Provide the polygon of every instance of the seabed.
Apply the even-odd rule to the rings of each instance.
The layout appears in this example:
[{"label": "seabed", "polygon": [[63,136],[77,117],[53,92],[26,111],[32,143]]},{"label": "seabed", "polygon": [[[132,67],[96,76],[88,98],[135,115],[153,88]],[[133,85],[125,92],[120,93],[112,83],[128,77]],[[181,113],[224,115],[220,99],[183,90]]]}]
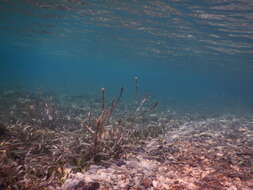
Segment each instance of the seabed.
[{"label": "seabed", "polygon": [[158,104],[146,98],[127,104],[121,100],[123,89],[114,100],[100,103],[105,99],[82,96],[61,96],[48,93],[37,92],[5,91],[0,94],[0,189],[9,190],[95,190],[184,190],[253,190],[253,116],[222,115],[215,117],[204,117],[187,114],[183,115],[172,112],[157,110]]}]

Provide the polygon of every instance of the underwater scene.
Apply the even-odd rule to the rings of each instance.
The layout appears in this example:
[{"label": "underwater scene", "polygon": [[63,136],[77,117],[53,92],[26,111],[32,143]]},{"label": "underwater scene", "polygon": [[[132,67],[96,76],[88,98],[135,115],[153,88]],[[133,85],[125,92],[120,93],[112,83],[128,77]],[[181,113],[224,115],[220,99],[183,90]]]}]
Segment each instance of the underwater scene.
[{"label": "underwater scene", "polygon": [[253,0],[248,0],[15,0],[0,0],[0,190],[253,190]]}]

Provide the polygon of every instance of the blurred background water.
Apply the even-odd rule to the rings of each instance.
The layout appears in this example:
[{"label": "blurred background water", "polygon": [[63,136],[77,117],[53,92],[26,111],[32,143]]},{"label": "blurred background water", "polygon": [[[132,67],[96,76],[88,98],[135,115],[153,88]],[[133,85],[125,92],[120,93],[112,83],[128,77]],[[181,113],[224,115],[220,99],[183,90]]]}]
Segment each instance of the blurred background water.
[{"label": "blurred background water", "polygon": [[99,93],[100,88],[105,87],[110,95],[115,95],[121,86],[126,87],[124,98],[131,99],[134,95],[134,76],[139,76],[140,94],[149,95],[161,101],[161,105],[173,106],[179,109],[197,110],[206,109],[218,112],[222,110],[244,112],[253,110],[253,92],[252,88],[253,76],[253,0],[247,0],[130,0],[126,1],[108,0],[0,0],[0,85],[1,89],[24,89],[35,90],[39,88],[72,95]]}]

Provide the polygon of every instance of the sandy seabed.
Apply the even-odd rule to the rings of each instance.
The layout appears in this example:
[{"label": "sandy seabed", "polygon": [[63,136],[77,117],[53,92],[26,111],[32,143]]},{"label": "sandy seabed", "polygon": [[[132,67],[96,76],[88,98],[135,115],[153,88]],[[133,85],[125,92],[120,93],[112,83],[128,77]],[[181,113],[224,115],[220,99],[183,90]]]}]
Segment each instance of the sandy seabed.
[{"label": "sandy seabed", "polygon": [[112,162],[109,167],[105,167],[92,165],[88,171],[72,175],[65,183],[61,189],[75,189],[73,184],[87,184],[94,185],[93,189],[146,189],[169,190],[181,189],[192,190],[248,190],[253,189],[253,123],[250,121],[228,117],[224,118],[209,119],[202,121],[184,123],[183,125],[170,129],[165,135],[144,141],[139,145],[134,148],[129,148],[122,158],[121,162]]},{"label": "sandy seabed", "polygon": [[198,116],[197,118],[186,116],[180,116],[172,112],[156,112],[153,108],[151,103],[140,101],[140,103],[127,106],[118,105],[113,114],[110,110],[101,114],[100,103],[96,98],[87,100],[83,97],[67,97],[61,98],[46,94],[38,94],[10,91],[1,93],[0,100],[0,189],[13,190],[32,189],[83,190],[139,190],[143,189],[166,190],[253,190],[253,119],[251,115],[244,116],[224,115],[210,118]]}]

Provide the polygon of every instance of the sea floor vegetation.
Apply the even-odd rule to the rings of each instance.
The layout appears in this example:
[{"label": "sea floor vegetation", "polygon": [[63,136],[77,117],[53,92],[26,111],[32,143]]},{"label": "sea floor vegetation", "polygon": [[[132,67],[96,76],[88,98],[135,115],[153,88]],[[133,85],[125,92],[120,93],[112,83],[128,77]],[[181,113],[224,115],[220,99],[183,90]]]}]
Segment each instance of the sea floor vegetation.
[{"label": "sea floor vegetation", "polygon": [[102,98],[82,96],[62,96],[44,92],[6,91],[0,93],[0,189],[7,190],[138,190],[146,189],[155,190],[246,190],[253,189],[253,115],[244,116],[224,115],[213,117],[189,114],[178,114],[171,111],[157,110],[158,104],[149,98],[138,99],[129,104],[122,101],[123,87],[114,100],[105,102],[105,93],[102,88]]}]

